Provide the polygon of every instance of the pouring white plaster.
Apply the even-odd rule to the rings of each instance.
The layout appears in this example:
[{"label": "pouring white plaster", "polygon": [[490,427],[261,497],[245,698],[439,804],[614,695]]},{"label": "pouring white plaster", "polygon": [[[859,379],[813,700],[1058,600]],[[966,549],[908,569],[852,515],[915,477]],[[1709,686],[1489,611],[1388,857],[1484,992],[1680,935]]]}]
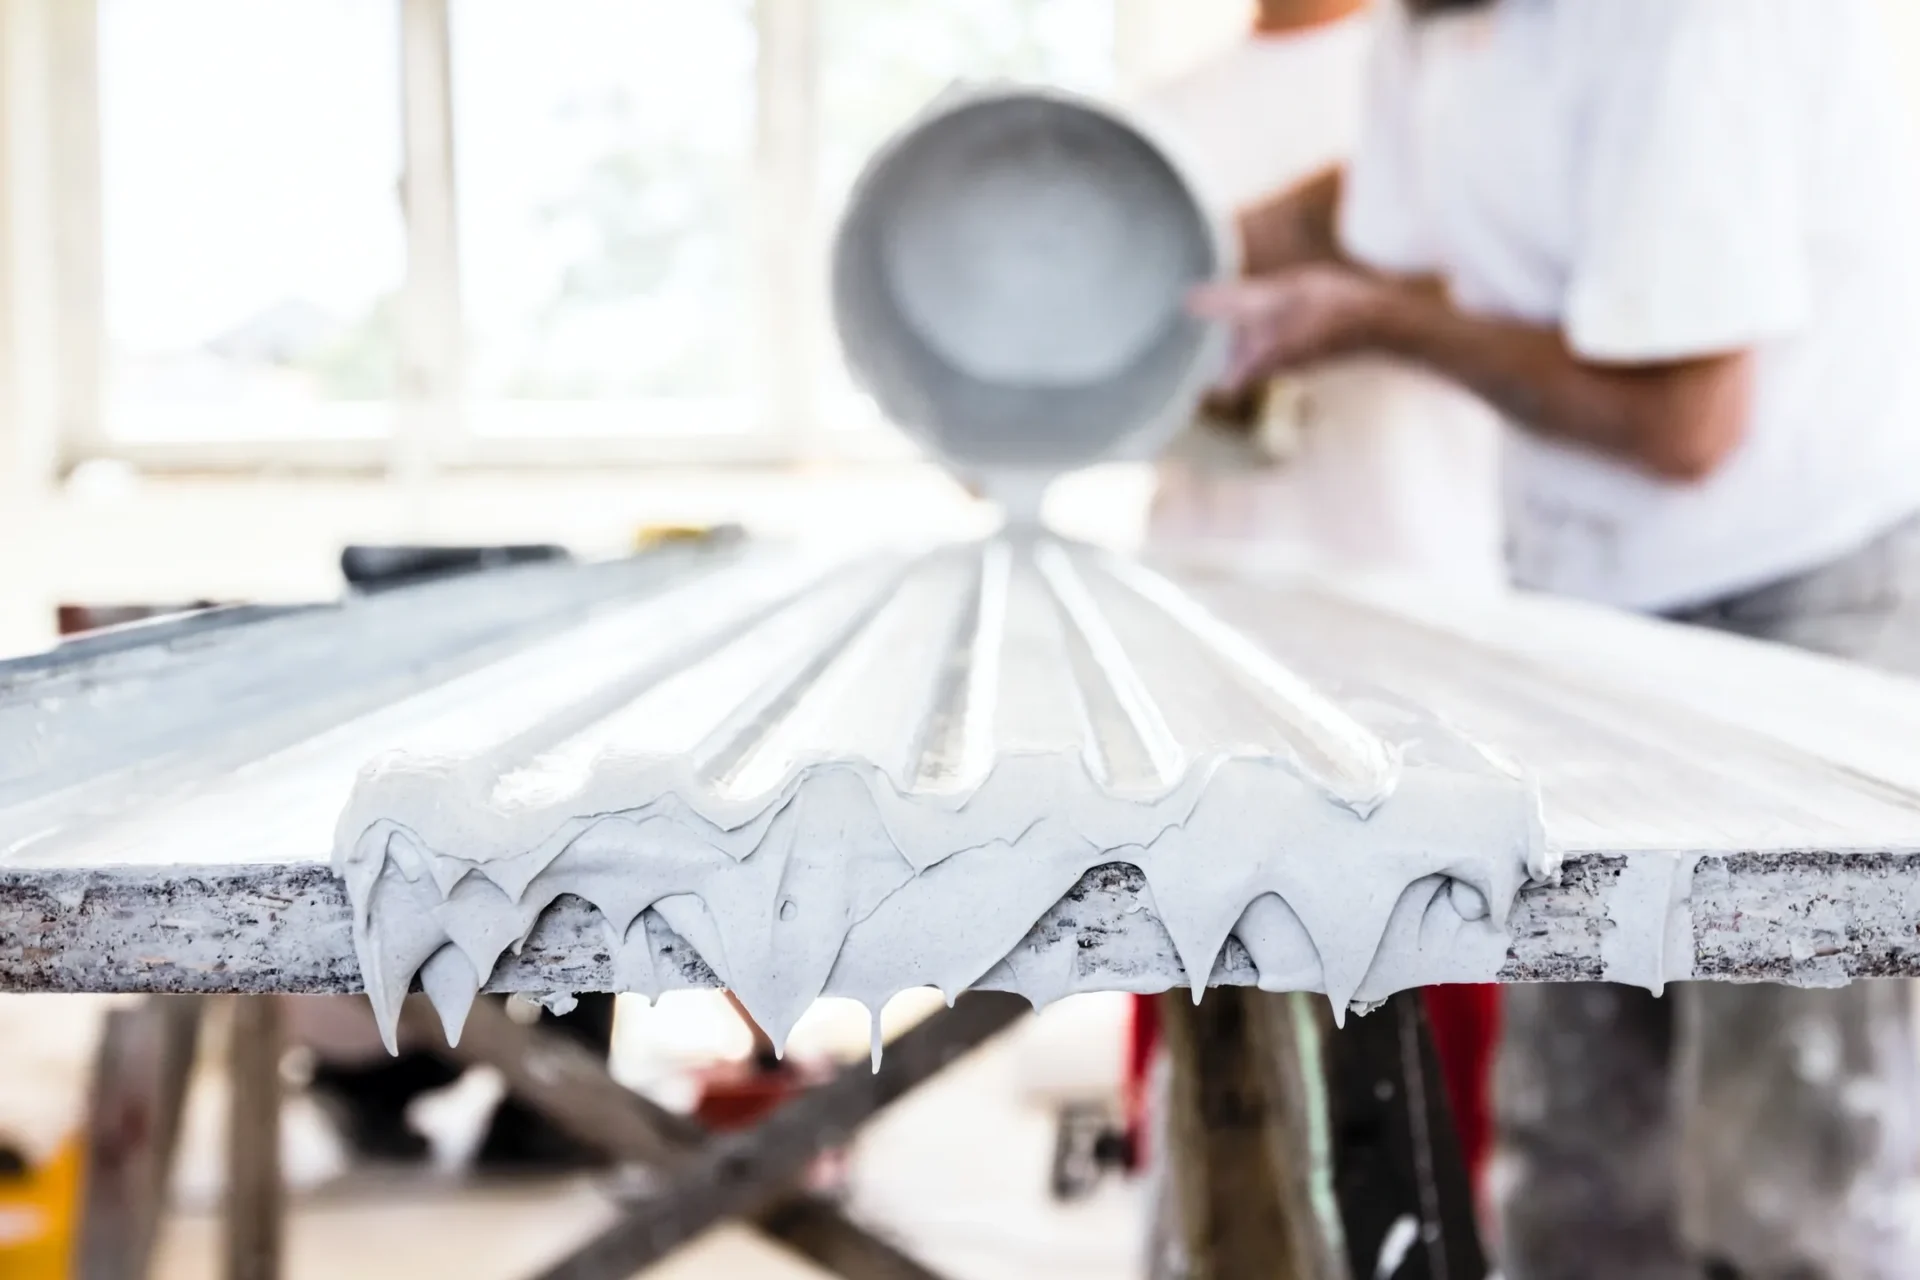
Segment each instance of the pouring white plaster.
[{"label": "pouring white plaster", "polygon": [[[1532,787],[1429,727],[1404,743],[1395,793],[1363,817],[1284,760],[1229,753],[1198,759],[1158,797],[1122,797],[1109,792],[1078,754],[1001,755],[978,786],[961,796],[909,792],[869,763],[831,760],[808,762],[763,796],[729,797],[694,776],[683,760],[599,757],[571,794],[502,805],[496,784],[512,762],[385,760],[366,772],[340,825],[335,857],[354,903],[356,949],[383,1033],[391,1041],[401,999],[417,977],[453,1035],[501,953],[525,940],[543,909],[562,893],[586,899],[604,919],[622,989],[658,992],[640,912],[652,906],[682,935],[778,1043],[818,995],[852,996],[874,1012],[905,987],[934,986],[950,996],[981,979],[1090,868],[1117,860],[1138,866],[1198,996],[1230,931],[1258,964],[1263,988],[1325,990],[1337,1011],[1422,982],[1491,980],[1506,954],[1505,914],[1524,881],[1551,874]],[[1015,974],[1013,985],[1039,1005],[1064,993],[1061,977]],[[1471,920],[1459,909],[1452,882],[1470,886]]]},{"label": "pouring white plaster", "polygon": [[[653,968],[664,921],[778,1041],[819,995],[851,996],[875,1011],[906,987],[1016,989],[1038,1005],[1084,988],[1073,945],[1030,946],[1029,932],[1094,867],[1130,863],[1196,997],[1233,936],[1268,989],[1325,991],[1339,1015],[1417,984],[1494,980],[1509,956],[1508,914],[1523,885],[1555,876],[1564,846],[1545,840],[1538,788],[1526,769],[1389,689],[1340,694],[1308,682],[1175,586],[1136,565],[1028,533],[930,553],[733,576],[725,590],[739,599],[669,633],[621,612],[523,662],[526,689],[505,681],[493,715],[460,716],[363,769],[337,826],[334,859],[354,906],[354,939],[366,985],[387,1035],[416,980],[455,1034],[474,995],[562,894],[583,899],[602,919],[615,989],[654,995],[681,975]],[[1654,988],[1692,974],[1691,857],[1645,850],[1604,866],[1603,977]],[[1176,976],[1171,966],[1123,980],[1143,990]]]},{"label": "pouring white plaster", "polygon": [[[1038,919],[1095,866],[1122,861],[1140,869],[1197,1000],[1230,933],[1238,933],[1267,987],[1325,990],[1337,1012],[1422,981],[1491,979],[1504,959],[1506,914],[1525,880],[1552,874],[1532,782],[1416,708],[1343,708],[1159,578],[1117,559],[1084,582],[1071,554],[1033,527],[1046,478],[1171,434],[1224,357],[1225,334],[1186,316],[1180,299],[1193,282],[1234,272],[1233,238],[1204,210],[1174,153],[1121,111],[1050,90],[991,85],[943,97],[885,146],[862,174],[835,240],[834,311],[855,377],[938,455],[1001,499],[1017,532],[980,552],[960,673],[959,696],[928,710],[929,735],[887,736],[890,697],[917,697],[949,652],[916,619],[969,599],[933,569],[830,583],[788,626],[828,641],[790,647],[775,626],[756,657],[753,633],[685,685],[739,704],[663,750],[559,748],[544,726],[457,758],[412,754],[380,762],[362,777],[338,829],[334,861],[349,885],[363,975],[389,1042],[403,996],[417,977],[453,1034],[505,948],[523,943],[548,903],[571,893],[601,913],[621,987],[657,991],[642,912],[653,907],[736,994],[777,1044],[818,995],[853,996],[875,1013],[899,989],[931,984],[950,996],[989,975],[1040,1004],[1073,989],[1072,961],[1015,964],[1014,950]],[[1176,731],[1156,697],[1188,675],[1183,665],[1225,673],[1230,692]],[[1136,668],[1134,646],[1158,655],[1159,690]],[[670,694],[646,712],[608,705],[598,711],[630,719],[672,710]]]}]

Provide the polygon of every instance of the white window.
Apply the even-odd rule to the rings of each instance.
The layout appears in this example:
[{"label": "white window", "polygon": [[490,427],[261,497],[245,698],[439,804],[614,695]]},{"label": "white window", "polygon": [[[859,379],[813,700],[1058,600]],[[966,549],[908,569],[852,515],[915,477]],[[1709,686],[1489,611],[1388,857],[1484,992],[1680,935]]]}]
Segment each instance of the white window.
[{"label": "white window", "polygon": [[456,174],[470,425],[482,433],[562,435],[735,432],[752,428],[755,397],[751,302],[755,32],[749,0],[453,0],[452,30]]},{"label": "white window", "polygon": [[1114,81],[1113,0],[230,0],[60,0],[98,8],[97,85],[62,79],[70,98],[99,93],[103,407],[68,440],[67,462],[101,453],[188,464],[429,467],[510,462],[587,465],[660,459],[780,459],[815,452],[904,452],[848,383],[833,346],[825,305],[825,236],[864,156],[933,95],[954,80],[1016,76],[1102,92]]},{"label": "white window", "polygon": [[101,0],[99,24],[106,356],[103,426],[108,439],[144,443],[214,440],[377,437],[389,431],[396,364],[395,302],[405,275],[404,230],[397,186],[401,172],[397,37],[392,0]]}]

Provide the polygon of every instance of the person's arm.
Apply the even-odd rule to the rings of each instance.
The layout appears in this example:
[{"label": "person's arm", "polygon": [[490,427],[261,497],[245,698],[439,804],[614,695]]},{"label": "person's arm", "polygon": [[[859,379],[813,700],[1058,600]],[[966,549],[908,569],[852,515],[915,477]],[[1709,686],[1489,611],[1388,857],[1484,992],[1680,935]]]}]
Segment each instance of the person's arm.
[{"label": "person's arm", "polygon": [[1430,367],[1467,386],[1522,426],[1543,436],[1586,446],[1636,464],[1661,478],[1685,482],[1705,480],[1728,458],[1743,436],[1750,413],[1753,372],[1752,353],[1742,350],[1682,360],[1624,365],[1602,365],[1580,359],[1559,330],[1468,316],[1427,292],[1388,289],[1375,319],[1374,346]]},{"label": "person's arm", "polygon": [[1237,341],[1225,385],[1242,386],[1281,370],[1328,357],[1370,351],[1408,358],[1467,386],[1531,432],[1597,449],[1673,481],[1699,481],[1724,461],[1743,436],[1748,417],[1754,363],[1746,350],[1674,361],[1612,365],[1580,359],[1557,329],[1466,315],[1429,289],[1334,266],[1308,266],[1237,284],[1205,287],[1194,296],[1195,313],[1231,324]]},{"label": "person's arm", "polygon": [[1342,169],[1332,166],[1239,212],[1236,219],[1243,254],[1242,274],[1256,276],[1310,263],[1344,261],[1336,230],[1336,217],[1344,182]]}]

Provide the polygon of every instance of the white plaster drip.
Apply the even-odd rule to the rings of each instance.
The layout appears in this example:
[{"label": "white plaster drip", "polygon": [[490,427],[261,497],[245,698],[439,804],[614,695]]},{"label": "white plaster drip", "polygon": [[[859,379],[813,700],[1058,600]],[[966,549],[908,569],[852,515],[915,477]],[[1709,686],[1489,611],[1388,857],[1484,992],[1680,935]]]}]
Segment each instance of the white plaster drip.
[{"label": "white plaster drip", "polygon": [[[1143,799],[1108,794],[1077,753],[1001,757],[972,793],[946,796],[904,791],[876,767],[857,761],[812,761],[762,797],[731,797],[701,783],[683,761],[601,757],[574,793],[521,808],[495,806],[487,762],[380,761],[363,776],[338,830],[335,859],[354,904],[355,945],[383,1033],[391,1040],[401,1000],[418,975],[453,1033],[502,953],[526,940],[543,909],[564,892],[584,899],[603,915],[618,967],[637,991],[657,992],[640,912],[653,906],[733,990],[777,1043],[818,995],[851,995],[876,1012],[896,991],[927,984],[949,993],[968,988],[1013,952],[1032,925],[1092,867],[1115,861],[1138,865],[1197,993],[1236,924],[1267,985],[1326,991],[1336,1007],[1428,981],[1490,979],[1505,956],[1504,918],[1525,879],[1539,829],[1531,790],[1496,771],[1466,773],[1409,759],[1394,798],[1365,817],[1329,800],[1287,762],[1245,755],[1197,759],[1164,795]],[[1073,972],[1014,974],[1014,986],[1039,1004],[1075,989]],[[1448,886],[1455,879],[1471,887],[1476,920],[1463,917]]]},{"label": "white plaster drip", "polygon": [[1399,1271],[1420,1237],[1420,1224],[1413,1214],[1401,1214],[1391,1225],[1378,1250],[1373,1280],[1391,1280]]},{"label": "white plaster drip", "polygon": [[[418,981],[455,1036],[474,996],[560,895],[576,896],[600,914],[617,984],[653,996],[660,990],[647,911],[681,937],[778,1044],[819,995],[860,999],[874,1015],[901,989],[930,985],[950,996],[982,982],[1017,990],[1039,1005],[1084,988],[1075,946],[1023,947],[1032,927],[1095,866],[1134,865],[1197,1000],[1235,933],[1269,989],[1325,991],[1337,1015],[1415,984],[1493,979],[1507,955],[1507,915],[1522,884],[1552,873],[1534,782],[1421,708],[1374,696],[1336,704],[1157,576],[1023,536],[979,547],[976,574],[950,550],[913,567],[840,578],[828,610],[804,600],[645,687],[626,675],[588,725],[573,700],[556,712],[570,737],[533,722],[463,756],[391,751],[363,769],[336,830],[334,860],[354,906],[354,938],[368,992],[390,1044],[403,996]],[[1246,736],[1249,715],[1270,730]]]},{"label": "white plaster drip", "polygon": [[1670,855],[1638,853],[1630,855],[1606,901],[1610,928],[1601,941],[1604,980],[1644,987],[1658,995],[1668,981],[1684,981],[1692,978],[1695,954],[1691,892],[1693,876],[1701,855]]}]

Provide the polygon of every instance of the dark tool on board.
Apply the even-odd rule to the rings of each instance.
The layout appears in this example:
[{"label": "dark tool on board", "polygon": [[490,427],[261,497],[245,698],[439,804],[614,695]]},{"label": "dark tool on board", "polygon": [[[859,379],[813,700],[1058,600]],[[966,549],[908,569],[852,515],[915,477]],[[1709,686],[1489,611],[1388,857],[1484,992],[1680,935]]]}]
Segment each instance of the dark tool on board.
[{"label": "dark tool on board", "polygon": [[383,590],[457,573],[465,573],[520,564],[570,559],[572,554],[564,547],[548,544],[490,546],[370,545],[349,545],[341,552],[340,565],[344,578],[353,589],[364,592]]}]

